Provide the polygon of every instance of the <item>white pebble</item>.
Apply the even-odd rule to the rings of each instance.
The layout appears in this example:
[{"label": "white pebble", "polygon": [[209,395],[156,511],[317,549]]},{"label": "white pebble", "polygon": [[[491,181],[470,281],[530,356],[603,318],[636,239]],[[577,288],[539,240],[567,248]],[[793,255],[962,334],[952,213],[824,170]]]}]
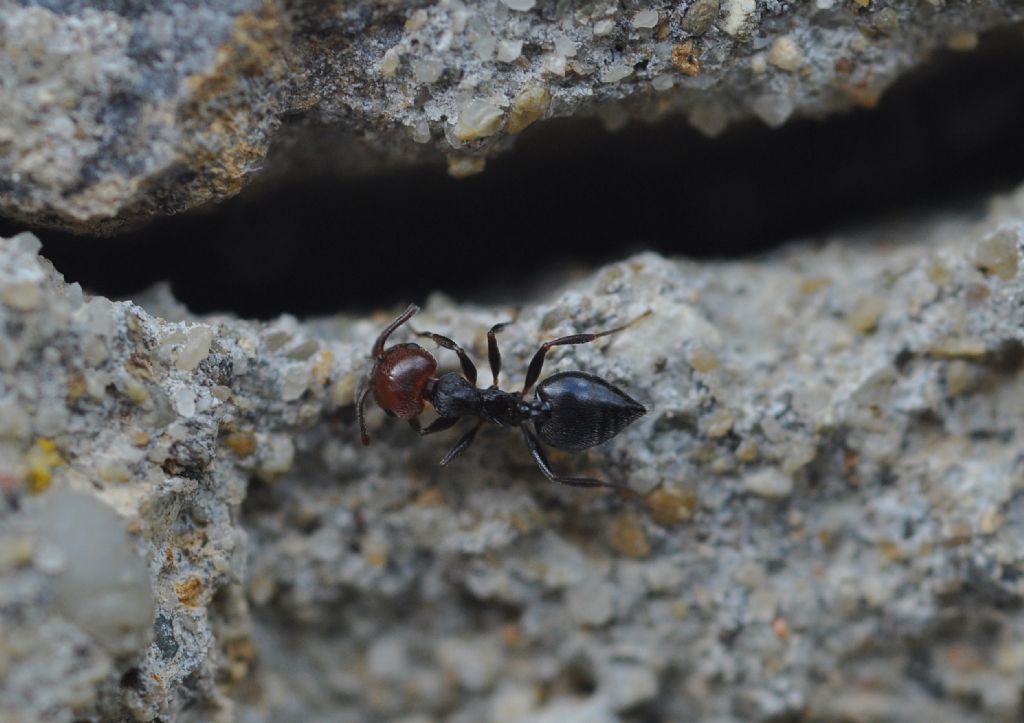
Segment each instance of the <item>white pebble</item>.
[{"label": "white pebble", "polygon": [[503,118],[503,112],[488,100],[476,98],[468,101],[460,109],[459,117],[454,130],[455,135],[461,140],[468,141],[492,135],[500,129]]},{"label": "white pebble", "polygon": [[566,68],[566,58],[556,54],[549,54],[544,57],[543,63],[545,71],[549,73],[560,77],[564,77]]},{"label": "white pebble", "polygon": [[509,63],[514,61],[520,57],[523,44],[521,40],[502,40],[498,43],[497,50],[497,61]]},{"label": "white pebble", "polygon": [[213,337],[213,329],[206,325],[197,325],[188,329],[186,333],[186,341],[179,352],[176,362],[176,367],[182,371],[194,371],[203,360],[208,356]]},{"label": "white pebble", "polygon": [[57,547],[66,561],[54,584],[57,606],[61,613],[114,654],[136,652],[145,641],[153,621],[153,602],[146,563],[138,556],[125,531],[125,523],[112,509],[91,496],[63,490],[55,494],[40,523],[48,541]]},{"label": "white pebble", "polygon": [[651,83],[655,90],[660,91],[665,91],[671,89],[674,84],[674,80],[670,74],[661,74],[652,79]]},{"label": "white pebble", "polygon": [[774,498],[781,498],[790,496],[793,491],[793,479],[775,467],[767,467],[747,474],[744,479],[744,486],[749,492],[763,497]]},{"label": "white pebble", "polygon": [[769,127],[778,127],[784,124],[794,111],[793,100],[788,96],[780,94],[765,94],[754,100],[752,109]]},{"label": "white pebble", "polygon": [[619,62],[604,68],[601,73],[600,78],[603,83],[615,83],[629,76],[633,73],[633,67],[627,63]]},{"label": "white pebble", "polygon": [[615,21],[611,19],[603,19],[598,21],[594,24],[593,31],[594,35],[599,37],[608,35],[612,32],[615,26]]},{"label": "white pebble", "polygon": [[530,10],[536,6],[536,0],[502,0],[503,3],[512,10],[524,12]]},{"label": "white pebble", "polygon": [[475,41],[475,47],[478,57],[482,60],[487,61],[494,54],[497,44],[497,40],[494,35],[488,34],[483,34]]},{"label": "white pebble", "polygon": [[632,21],[633,27],[639,29],[648,29],[653,28],[657,25],[659,18],[657,11],[653,10],[643,10],[634,14]]},{"label": "white pebble", "polygon": [[37,283],[30,281],[17,281],[4,285],[0,290],[0,299],[9,307],[17,311],[25,312],[36,308],[42,296],[42,290]]},{"label": "white pebble", "polygon": [[740,35],[748,31],[757,7],[756,0],[725,0],[722,4],[722,20],[718,26],[725,33],[732,36]]},{"label": "white pebble", "polygon": [[411,135],[413,140],[418,143],[425,143],[429,142],[431,138],[430,127],[426,121],[420,120],[413,126]]},{"label": "white pebble", "polygon": [[803,63],[803,54],[796,42],[789,35],[784,35],[777,38],[768,53],[767,60],[774,65],[782,70],[793,71],[798,70]]},{"label": "white pebble", "polygon": [[562,56],[569,57],[575,56],[577,49],[577,44],[566,36],[560,35],[554,40],[555,53]]},{"label": "white pebble", "polygon": [[269,438],[267,444],[263,446],[266,451],[258,470],[261,477],[266,480],[273,480],[291,469],[294,459],[295,450],[294,445],[290,437],[283,435],[274,435]]},{"label": "white pebble", "polygon": [[441,62],[435,59],[430,58],[416,59],[411,63],[414,77],[418,82],[425,83],[435,83],[441,76],[444,68]]},{"label": "white pebble", "polygon": [[196,411],[196,402],[195,397],[191,391],[185,387],[181,387],[173,393],[172,401],[175,408],[179,415],[185,418],[190,418],[194,416]]},{"label": "white pebble", "polygon": [[385,52],[381,62],[380,70],[383,77],[393,77],[395,74],[400,64],[400,56],[398,52],[395,48],[390,48]]}]

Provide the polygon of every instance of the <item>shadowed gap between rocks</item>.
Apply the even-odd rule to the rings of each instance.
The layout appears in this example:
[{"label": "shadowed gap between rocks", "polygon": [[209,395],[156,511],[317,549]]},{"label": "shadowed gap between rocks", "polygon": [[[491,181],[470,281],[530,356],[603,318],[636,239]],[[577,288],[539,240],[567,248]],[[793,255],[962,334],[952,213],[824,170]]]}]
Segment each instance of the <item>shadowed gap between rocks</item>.
[{"label": "shadowed gap between rocks", "polygon": [[[526,132],[513,152],[489,162],[485,173],[463,180],[450,179],[441,167],[392,170],[369,176],[278,177],[253,187],[239,197],[208,210],[155,221],[147,227],[115,238],[89,238],[39,229],[45,253],[68,278],[99,294],[124,298],[158,281],[169,280],[176,296],[196,312],[229,311],[245,317],[269,318],[283,312],[308,315],[407,303],[439,288],[459,297],[514,303],[526,297],[528,289],[558,282],[569,272],[643,249],[698,258],[738,257],[765,252],[795,237],[820,235],[890,217],[966,206],[1022,181],[1024,109],[1024,51],[1018,37],[993,35],[973,54],[940,53],[933,62],[891,88],[877,108],[821,120],[797,120],[776,131],[753,123],[734,128],[718,139],[707,139],[676,117],[607,134],[596,120],[555,120]],[[0,219],[0,236],[23,229]]]}]

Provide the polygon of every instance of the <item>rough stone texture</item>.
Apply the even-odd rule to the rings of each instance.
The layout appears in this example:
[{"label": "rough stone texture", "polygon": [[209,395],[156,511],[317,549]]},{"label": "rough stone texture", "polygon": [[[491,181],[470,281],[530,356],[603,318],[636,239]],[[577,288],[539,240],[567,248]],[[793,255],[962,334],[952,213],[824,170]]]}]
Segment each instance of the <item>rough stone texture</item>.
[{"label": "rough stone texture", "polygon": [[[696,264],[644,254],[610,266],[550,297],[528,304],[502,336],[507,385],[514,387],[539,339],[611,326],[650,308],[654,316],[617,337],[552,353],[546,372],[578,367],[602,375],[648,405],[649,414],[599,451],[551,456],[564,472],[601,475],[630,486],[640,496],[558,487],[543,480],[515,434],[489,429],[448,469],[435,466],[456,433],[422,439],[374,409],[371,448],[359,446],[351,402],[373,337],[390,316],[253,323],[225,317],[193,318],[161,288],[132,303],[88,297],[37,256],[38,241],[26,234],[0,242],[0,716],[4,721],[181,720],[627,721],[632,720],[1020,720],[1024,675],[1024,276],[1023,190],[992,203],[986,216],[902,224],[818,245],[799,244],[756,261]],[[458,307],[437,295],[417,320],[418,326],[453,335],[482,360],[485,330],[510,310]]]},{"label": "rough stone texture", "polygon": [[[283,149],[271,157],[279,168],[299,159],[331,157],[353,169],[446,155],[452,175],[481,172],[486,157],[509,145],[511,137],[539,119],[597,113],[613,128],[628,120],[681,111],[699,128],[714,135],[734,120],[754,115],[775,126],[796,114],[823,114],[857,105],[872,106],[889,83],[942,46],[969,51],[977,42],[977,31],[1020,20],[1024,14],[1017,3],[867,2],[744,0],[692,0],[684,2],[438,2],[271,0],[112,2],[0,0],[0,212],[30,223],[103,233],[158,213],[175,212],[236,194],[261,166],[273,140]],[[307,121],[278,132],[284,118],[298,115]]]}]

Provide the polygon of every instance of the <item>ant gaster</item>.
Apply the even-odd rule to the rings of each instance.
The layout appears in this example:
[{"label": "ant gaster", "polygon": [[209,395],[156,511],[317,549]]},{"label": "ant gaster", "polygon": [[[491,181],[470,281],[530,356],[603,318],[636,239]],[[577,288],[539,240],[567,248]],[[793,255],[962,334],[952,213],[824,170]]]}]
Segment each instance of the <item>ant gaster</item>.
[{"label": "ant gaster", "polygon": [[[532,400],[525,398],[539,378],[547,352],[555,346],[583,344],[623,330],[653,313],[649,310],[626,324],[606,331],[570,335],[542,343],[530,362],[522,391],[508,392],[497,388],[502,360],[495,335],[511,322],[496,324],[487,332],[488,356],[494,383],[486,389],[476,387],[477,369],[462,347],[447,337],[427,332],[414,332],[457,354],[463,374],[451,372],[436,378],[437,360],[417,343],[396,344],[385,348],[388,337],[420,310],[412,304],[383,330],[372,348],[373,366],[356,403],[362,444],[370,444],[365,422],[365,402],[371,391],[378,405],[390,416],[406,419],[421,436],[452,428],[463,416],[479,419],[439,462],[443,467],[468,448],[485,421],[505,427],[518,427],[534,460],[548,480],[579,487],[615,486],[601,480],[560,476],[552,470],[538,440],[558,449],[581,450],[606,442],[647,412],[645,407],[602,378],[580,371],[559,372],[541,381]],[[439,416],[427,428],[421,428],[417,417],[424,411],[426,402],[430,402]]]}]

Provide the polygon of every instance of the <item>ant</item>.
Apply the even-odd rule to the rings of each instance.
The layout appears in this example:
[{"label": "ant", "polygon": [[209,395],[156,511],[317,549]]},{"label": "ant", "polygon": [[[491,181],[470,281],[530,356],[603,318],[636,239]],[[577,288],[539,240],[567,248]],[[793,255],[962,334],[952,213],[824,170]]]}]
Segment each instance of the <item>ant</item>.
[{"label": "ant", "polygon": [[[365,420],[365,403],[370,392],[387,415],[407,420],[421,436],[449,429],[464,417],[477,417],[477,423],[461,437],[439,463],[444,467],[469,447],[485,421],[504,427],[518,427],[536,464],[549,480],[576,487],[618,487],[610,483],[590,478],[565,477],[553,472],[537,438],[553,447],[566,450],[584,450],[609,440],[646,413],[645,407],[602,378],[580,371],[559,372],[541,381],[532,400],[524,399],[539,378],[547,352],[555,346],[582,344],[622,331],[651,314],[650,310],[622,326],[596,333],[575,334],[544,342],[531,359],[522,391],[508,392],[497,388],[502,359],[495,336],[512,321],[496,324],[487,332],[488,356],[494,383],[484,390],[476,387],[477,368],[462,348],[446,336],[413,330],[415,334],[457,353],[463,374],[451,372],[436,378],[437,360],[417,343],[401,343],[385,348],[388,337],[421,309],[413,303],[383,330],[372,347],[373,366],[359,395],[356,408],[362,443],[369,444]],[[431,403],[439,416],[428,426],[422,429],[417,418],[424,410],[426,401]],[[526,424],[531,421],[535,434]]]}]

